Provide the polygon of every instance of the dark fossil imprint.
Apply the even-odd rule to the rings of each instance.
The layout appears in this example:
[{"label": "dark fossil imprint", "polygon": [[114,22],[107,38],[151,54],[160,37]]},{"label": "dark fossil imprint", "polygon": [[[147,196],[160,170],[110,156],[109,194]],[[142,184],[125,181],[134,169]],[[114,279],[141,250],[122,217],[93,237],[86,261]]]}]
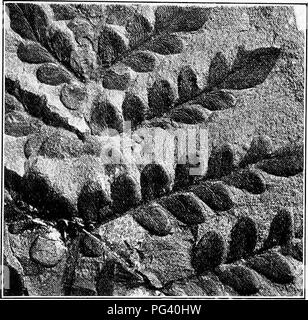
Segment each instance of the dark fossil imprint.
[{"label": "dark fossil imprint", "polygon": [[[210,123],[214,112],[220,113],[238,106],[238,101],[246,90],[261,86],[276,67],[284,51],[274,45],[247,50],[239,45],[232,64],[222,51],[214,52],[209,64],[206,83],[201,86],[200,75],[192,66],[181,64],[176,73],[176,82],[164,76],[160,68],[165,58],[180,56],[186,49],[185,38],[195,32],[199,37],[215,17],[214,9],[209,7],[175,6],[64,4],[35,4],[11,3],[6,6],[9,22],[6,39],[9,49],[6,53],[7,67],[5,78],[5,185],[4,201],[5,225],[5,263],[11,271],[15,284],[6,295],[133,295],[136,288],[143,290],[141,295],[193,295],[197,296],[248,295],[277,296],[301,291],[296,285],[303,257],[301,237],[298,233],[293,212],[277,204],[274,218],[267,217],[266,222],[271,225],[265,231],[258,217],[241,210],[238,198],[255,197],[262,200],[271,190],[272,179],[288,179],[300,175],[304,170],[303,147],[302,143],[292,142],[277,148],[268,135],[254,134],[249,147],[239,160],[234,146],[228,142],[215,145],[210,152],[207,172],[196,176],[189,175],[190,164],[150,163],[142,166],[134,159],[126,159],[119,147],[120,136],[125,138],[125,121],[131,121],[133,139],[129,140],[132,151],[140,145],[142,130],[187,128]],[[39,286],[35,275],[43,275],[51,283],[44,289]],[[111,155],[122,160],[117,163],[103,162]],[[143,90],[136,85],[147,76]]]},{"label": "dark fossil imprint", "polygon": [[[151,72],[156,68],[156,58],[151,51],[162,55],[179,54],[183,49],[183,43],[176,33],[194,31],[202,27],[210,15],[210,8],[198,9],[198,22],[194,13],[195,8],[161,7],[155,11],[155,24],[152,25],[146,16],[127,6],[124,11],[108,8],[106,15],[110,9],[114,20],[111,25],[103,19],[96,24],[81,12],[68,22],[67,26],[72,32],[55,27],[41,7],[35,4],[27,5],[9,4],[9,9],[12,29],[26,39],[20,43],[17,53],[19,59],[27,63],[41,64],[37,70],[37,77],[40,82],[56,86],[62,85],[61,94],[63,104],[70,109],[76,109],[86,95],[79,93],[88,91],[85,87],[96,84],[101,92],[101,84],[108,90],[124,90],[129,92],[132,73],[129,69],[138,73]],[[155,82],[148,90],[148,106],[141,107],[147,111],[139,120],[139,124],[146,119],[170,113],[174,105],[183,107],[172,112],[171,118],[178,122],[191,123],[201,122],[205,119],[197,108],[189,105],[197,105],[212,110],[223,110],[235,106],[235,98],[227,90],[251,88],[263,82],[273,67],[280,54],[280,48],[270,47],[247,51],[241,47],[231,67],[222,53],[217,53],[210,64],[208,82],[207,86],[201,90],[198,86],[196,73],[189,67],[183,67],[179,74],[178,81],[179,98],[177,100],[169,81],[164,79]],[[123,120],[137,121],[124,108],[128,104],[122,103]],[[119,107],[107,98],[99,103],[99,108],[103,109],[106,104],[115,108]],[[93,59],[81,56],[86,49],[93,51]],[[75,83],[68,91],[65,83]],[[62,7],[54,7],[55,11],[61,13]],[[93,122],[103,120],[91,117]],[[137,96],[134,101],[142,101]],[[94,102],[92,109],[97,108]],[[76,103],[76,95],[80,101]],[[20,28],[22,22],[25,28]],[[126,13],[127,19],[122,18]],[[61,15],[56,18],[62,20]]]}]

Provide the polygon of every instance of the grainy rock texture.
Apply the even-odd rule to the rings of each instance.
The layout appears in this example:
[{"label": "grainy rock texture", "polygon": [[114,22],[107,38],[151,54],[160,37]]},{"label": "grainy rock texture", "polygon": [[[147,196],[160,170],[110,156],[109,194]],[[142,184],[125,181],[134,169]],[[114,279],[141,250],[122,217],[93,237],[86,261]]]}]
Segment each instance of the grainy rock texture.
[{"label": "grainy rock texture", "polygon": [[[304,34],[297,29],[293,8],[286,6],[159,6],[155,5],[11,3],[5,6],[5,44],[4,211],[4,263],[9,269],[12,286],[5,289],[5,295],[54,296],[244,296],[302,296],[303,245]],[[196,132],[193,142],[187,132]],[[172,137],[174,144],[165,145]],[[204,127],[209,135],[204,139]]]}]

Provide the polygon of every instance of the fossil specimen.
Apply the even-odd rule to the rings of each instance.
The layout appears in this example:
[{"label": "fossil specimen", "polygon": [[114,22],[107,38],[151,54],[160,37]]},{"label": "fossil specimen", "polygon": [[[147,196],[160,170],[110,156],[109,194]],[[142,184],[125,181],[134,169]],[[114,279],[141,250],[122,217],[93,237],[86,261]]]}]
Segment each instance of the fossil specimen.
[{"label": "fossil specimen", "polygon": [[[136,288],[149,295],[280,295],[301,291],[295,280],[299,278],[302,255],[301,240],[294,215],[281,205],[269,228],[265,228],[263,221],[246,210],[253,210],[248,203],[242,210],[239,199],[256,199],[262,204],[270,193],[273,179],[282,184],[298,178],[303,170],[303,147],[300,141],[282,141],[260,131],[247,134],[243,139],[251,145],[239,155],[238,138],[234,144],[221,138],[213,147],[203,146],[209,154],[207,170],[191,176],[191,163],[177,163],[170,157],[160,161],[146,163],[138,161],[141,153],[151,145],[159,146],[163,141],[144,143],[155,132],[161,133],[208,128],[222,114],[232,116],[231,110],[259,109],[258,100],[248,107],[243,101],[256,90],[264,90],[271,81],[279,88],[275,81],[292,52],[285,45],[263,41],[249,45],[249,41],[240,40],[226,50],[205,42],[207,37],[218,38],[217,27],[224,16],[241,14],[266,24],[263,13],[256,8],[235,9],[188,6],[61,4],[10,3],[6,5],[5,41],[5,147],[4,151],[5,181],[5,262],[18,285],[17,290],[8,290],[6,294],[45,295],[128,295]],[[256,22],[247,25],[243,22],[241,26],[248,39],[256,34],[261,37],[269,31],[258,31]],[[50,284],[44,289],[33,274],[43,274]],[[292,9],[273,7],[283,18],[292,15]],[[203,44],[198,51],[198,40]],[[218,127],[213,132],[225,130]]]}]

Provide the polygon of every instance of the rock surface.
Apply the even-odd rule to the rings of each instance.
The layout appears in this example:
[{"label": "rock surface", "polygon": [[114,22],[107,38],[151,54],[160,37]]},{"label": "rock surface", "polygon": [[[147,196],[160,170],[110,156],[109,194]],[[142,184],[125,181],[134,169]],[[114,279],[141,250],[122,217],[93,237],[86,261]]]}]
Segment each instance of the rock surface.
[{"label": "rock surface", "polygon": [[62,259],[65,253],[66,249],[64,245],[58,240],[50,238],[46,238],[38,236],[31,246],[30,251],[30,255],[31,259],[45,267],[49,268],[57,265]]},{"label": "rock surface", "polygon": [[[232,296],[245,295],[268,296],[302,296],[303,225],[304,63],[304,34],[297,29],[293,8],[287,6],[247,7],[167,7],[145,6],[50,4],[8,4],[4,12],[5,28],[5,95],[4,162],[5,203],[4,260],[10,271],[15,286],[5,292],[9,295],[52,296],[68,295],[85,296],[99,295],[142,296]],[[199,122],[208,128],[209,140],[206,150],[210,156],[207,176],[181,176],[172,159],[150,164],[140,162],[140,150],[146,154],[144,129],[194,129]],[[132,122],[133,135],[126,131],[125,119]],[[164,30],[164,35],[152,35],[156,30]],[[121,150],[121,142],[129,151]]]}]

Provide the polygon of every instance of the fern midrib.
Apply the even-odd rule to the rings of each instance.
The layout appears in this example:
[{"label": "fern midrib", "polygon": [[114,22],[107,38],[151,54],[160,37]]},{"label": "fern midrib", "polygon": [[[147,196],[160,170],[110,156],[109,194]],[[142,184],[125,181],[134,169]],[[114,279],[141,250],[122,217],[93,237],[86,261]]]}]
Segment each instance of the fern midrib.
[{"label": "fern midrib", "polygon": [[174,22],[175,19],[176,21],[176,16],[173,20],[172,18],[171,21],[167,24],[165,26],[165,30],[159,29],[156,28],[154,23],[154,28],[152,33],[146,38],[141,41],[133,47],[132,47],[126,51],[121,55],[116,58],[112,63],[110,67],[111,67],[118,62],[121,61],[126,58],[134,51],[138,50],[147,43],[155,38],[160,36],[165,33],[165,34],[169,34],[173,32],[167,31]]},{"label": "fern midrib", "polygon": [[192,97],[182,100],[179,101],[174,103],[173,106],[176,107],[182,105],[186,103],[191,102],[204,94],[209,94],[216,91],[215,89],[220,90],[224,89],[221,86],[226,79],[230,76],[236,72],[236,70],[231,69],[227,74],[214,88],[212,87],[206,87],[203,89],[198,93]]},{"label": "fern midrib", "polygon": [[149,36],[144,39],[134,46],[130,48],[124,52],[115,59],[112,62],[109,68],[116,64],[118,62],[122,61],[130,56],[134,51],[138,51],[141,48],[146,44],[162,34],[162,32],[157,32],[154,30]]}]

